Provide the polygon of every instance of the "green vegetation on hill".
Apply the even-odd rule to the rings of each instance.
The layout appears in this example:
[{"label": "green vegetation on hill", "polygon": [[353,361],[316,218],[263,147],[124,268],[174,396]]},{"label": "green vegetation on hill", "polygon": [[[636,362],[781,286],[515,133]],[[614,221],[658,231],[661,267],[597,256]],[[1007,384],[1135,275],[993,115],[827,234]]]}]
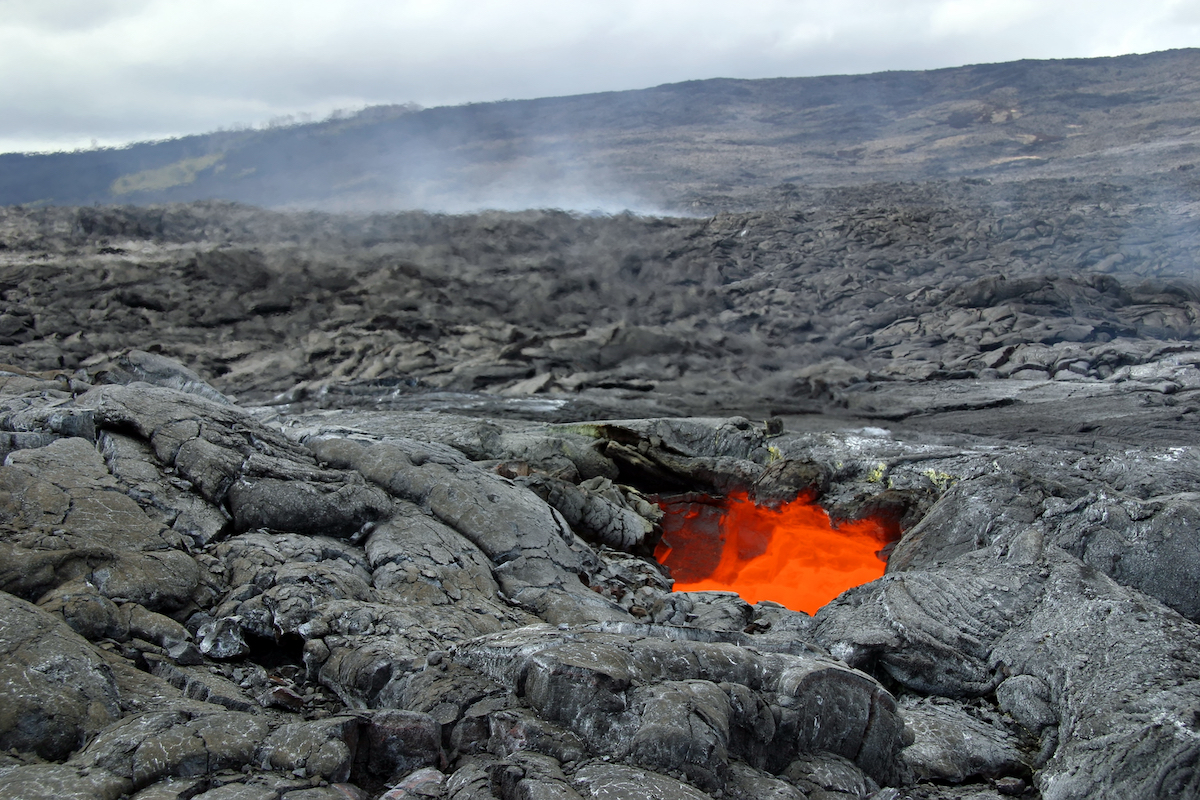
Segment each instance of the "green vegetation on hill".
[{"label": "green vegetation on hill", "polygon": [[114,181],[110,188],[111,193],[116,196],[159,191],[194,183],[198,174],[206,169],[215,168],[216,173],[222,170],[219,163],[224,157],[223,152],[207,156],[185,159],[163,167],[138,172],[122,176]]}]

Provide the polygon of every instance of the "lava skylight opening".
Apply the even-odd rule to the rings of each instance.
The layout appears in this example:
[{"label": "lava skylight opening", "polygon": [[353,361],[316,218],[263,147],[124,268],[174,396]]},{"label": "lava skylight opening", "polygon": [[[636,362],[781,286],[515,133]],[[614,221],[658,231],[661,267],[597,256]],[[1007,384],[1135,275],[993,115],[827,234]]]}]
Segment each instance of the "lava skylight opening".
[{"label": "lava skylight opening", "polygon": [[655,560],[669,568],[675,581],[674,591],[732,590],[751,604],[765,599],[811,615],[847,589],[870,582],[885,574],[887,546],[900,538],[899,525],[893,520],[879,517],[833,523],[826,512],[806,495],[775,508],[755,505],[746,492],[735,492],[723,498],[689,496],[660,502],[666,513],[663,523],[663,537],[655,551]]}]

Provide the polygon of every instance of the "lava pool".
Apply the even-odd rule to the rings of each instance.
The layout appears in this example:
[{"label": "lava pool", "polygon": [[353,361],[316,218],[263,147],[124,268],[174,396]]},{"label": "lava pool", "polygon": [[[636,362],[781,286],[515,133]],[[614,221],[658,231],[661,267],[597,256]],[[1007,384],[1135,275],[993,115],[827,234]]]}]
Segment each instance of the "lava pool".
[{"label": "lava pool", "polygon": [[811,499],[803,496],[776,508],[756,505],[744,491],[722,497],[694,495],[658,499],[666,515],[662,522],[663,536],[654,553],[656,560],[671,569],[675,591],[732,590],[750,604],[763,600],[774,601],[790,609],[812,614],[844,591],[884,575],[887,552],[900,535],[898,523],[891,519],[873,518],[833,523],[826,512]]}]

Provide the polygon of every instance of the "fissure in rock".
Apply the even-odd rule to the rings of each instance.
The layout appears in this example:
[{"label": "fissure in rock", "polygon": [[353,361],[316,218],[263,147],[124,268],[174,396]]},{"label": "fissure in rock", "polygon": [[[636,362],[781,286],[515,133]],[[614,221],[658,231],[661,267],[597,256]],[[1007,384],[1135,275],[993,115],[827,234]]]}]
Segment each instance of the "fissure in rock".
[{"label": "fissure in rock", "polygon": [[742,490],[722,497],[692,494],[659,499],[664,512],[663,535],[655,550],[655,559],[671,571],[675,591],[732,590],[750,603],[768,600],[811,614],[848,589],[871,581],[883,575],[890,546],[901,537],[898,522],[883,516],[836,522],[809,496],[804,495],[775,507],[757,504]]}]

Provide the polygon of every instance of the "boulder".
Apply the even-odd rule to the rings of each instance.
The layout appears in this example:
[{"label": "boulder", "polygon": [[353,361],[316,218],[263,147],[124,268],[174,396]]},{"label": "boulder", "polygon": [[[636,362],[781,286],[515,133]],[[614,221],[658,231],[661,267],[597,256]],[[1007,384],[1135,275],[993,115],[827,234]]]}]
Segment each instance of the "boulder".
[{"label": "boulder", "polygon": [[121,492],[94,446],[81,438],[64,438],[41,448],[13,453],[0,468],[0,521],[8,525],[1,544],[9,558],[1,575],[4,590],[33,598],[72,578],[84,578],[106,598],[132,600],[151,609],[175,610],[187,604],[200,586],[199,566],[187,554],[174,549],[177,537],[147,517],[138,504]]},{"label": "boulder", "polygon": [[[539,716],[572,729],[596,752],[620,758],[642,758],[660,769],[683,770],[711,789],[722,785],[731,756],[781,767],[790,754],[820,750],[842,753],[884,782],[896,779],[903,727],[893,699],[869,677],[814,653],[804,656],[775,653],[754,654],[737,646],[595,633],[561,634],[556,628],[534,627],[468,641],[454,648],[454,659],[523,695]],[[745,733],[762,730],[764,708],[771,708],[773,733],[765,740]],[[837,708],[832,718],[824,708]]]},{"label": "boulder", "polygon": [[1015,737],[1000,724],[987,722],[971,714],[968,709],[945,700],[930,699],[903,705],[902,712],[906,726],[913,734],[914,742],[902,751],[902,758],[918,780],[959,783],[971,779],[1029,776],[1031,771]]},{"label": "boulder", "polygon": [[548,476],[533,476],[519,481],[560,512],[573,529],[589,541],[623,550],[630,550],[641,544],[654,531],[654,523],[633,510],[613,487],[610,481],[575,484]]},{"label": "boulder", "polygon": [[135,788],[142,788],[165,777],[195,777],[228,768],[238,768],[252,762],[268,732],[268,722],[254,715],[219,709],[215,711],[184,710],[142,713],[127,716],[92,740],[72,761],[77,765],[106,771],[130,780]]},{"label": "boulder", "polygon": [[[1169,717],[1190,731],[1189,714],[1200,696],[1200,684],[1167,666],[1195,647],[1194,624],[1152,599],[1120,585],[1052,545],[1033,529],[1006,543],[976,550],[930,569],[896,573],[844,595],[817,614],[814,631],[816,640],[855,666],[881,668],[899,682],[919,692],[955,698],[983,697],[994,692],[1039,732],[1046,761],[1036,776],[1043,795],[1064,798],[1111,794],[1157,796],[1193,791],[1194,773],[1183,765],[1195,757],[1193,740],[1168,732],[1152,720]],[[1017,676],[1030,676],[1046,686],[1024,678],[1002,691],[998,688]]]},{"label": "boulder", "polygon": [[61,760],[77,750],[90,738],[121,716],[119,691],[112,671],[81,636],[53,614],[0,591],[0,663],[6,675],[0,682],[0,747],[38,755],[49,760]]},{"label": "boulder", "polygon": [[432,767],[445,767],[441,745],[441,726],[432,716],[415,712],[389,709],[375,712],[371,717],[361,739],[358,758],[363,770],[390,785],[418,769]]},{"label": "boulder", "polygon": [[310,722],[300,722],[283,725],[271,733],[263,742],[258,755],[259,762],[266,768],[287,771],[302,777],[316,777],[332,783],[342,783],[349,779],[356,760],[362,722],[358,717],[342,716]]}]

